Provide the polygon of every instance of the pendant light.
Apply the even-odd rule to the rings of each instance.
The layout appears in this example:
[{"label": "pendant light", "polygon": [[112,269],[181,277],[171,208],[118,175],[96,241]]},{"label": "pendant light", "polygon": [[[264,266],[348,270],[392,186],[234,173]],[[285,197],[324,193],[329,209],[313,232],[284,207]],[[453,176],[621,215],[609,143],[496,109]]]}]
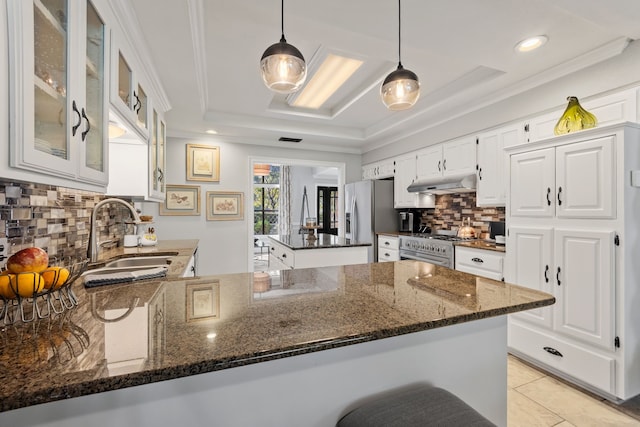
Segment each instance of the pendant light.
[{"label": "pendant light", "polygon": [[382,101],[389,110],[404,110],[413,106],[419,98],[420,92],[420,86],[417,75],[411,71],[406,69],[402,66],[400,49],[401,47],[401,25],[400,0],[398,0],[398,56],[399,60],[397,69],[389,74],[385,79],[381,87],[381,93]]},{"label": "pendant light", "polygon": [[268,47],[263,54],[261,59],[260,66],[263,80],[266,86],[273,91],[286,94],[295,92],[304,84],[307,72],[306,64],[303,56],[299,50],[293,46],[287,43],[284,34],[284,0],[282,0],[281,9],[281,38],[279,42]]}]

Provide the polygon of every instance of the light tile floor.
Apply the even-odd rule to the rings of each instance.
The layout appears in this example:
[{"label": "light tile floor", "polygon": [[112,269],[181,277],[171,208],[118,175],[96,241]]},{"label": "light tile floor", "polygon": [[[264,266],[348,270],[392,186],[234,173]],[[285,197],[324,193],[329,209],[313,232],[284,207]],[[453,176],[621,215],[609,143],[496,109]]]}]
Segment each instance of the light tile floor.
[{"label": "light tile floor", "polygon": [[522,427],[554,426],[565,427],[599,426],[640,426],[640,411],[633,417],[624,413],[621,409],[627,410],[632,414],[634,408],[618,407],[593,394],[581,390],[540,370],[533,367],[509,354],[508,361],[508,427]]}]

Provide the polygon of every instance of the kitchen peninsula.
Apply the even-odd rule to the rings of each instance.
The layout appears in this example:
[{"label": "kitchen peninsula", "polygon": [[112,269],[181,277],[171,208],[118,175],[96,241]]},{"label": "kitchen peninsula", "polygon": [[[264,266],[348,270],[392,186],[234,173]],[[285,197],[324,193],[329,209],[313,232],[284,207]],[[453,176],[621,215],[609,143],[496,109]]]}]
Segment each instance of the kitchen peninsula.
[{"label": "kitchen peninsula", "polygon": [[[62,318],[40,326],[38,339],[32,326],[5,329],[0,352],[0,425],[23,426],[199,425],[334,426],[339,416],[363,397],[415,382],[426,382],[452,391],[497,425],[506,425],[506,314],[553,304],[554,298],[547,294],[421,262],[404,261],[269,272],[269,278],[251,272],[186,279],[179,278],[85,289],[80,283],[73,284],[81,304]],[[292,295],[270,296],[272,281],[308,290]]]},{"label": "kitchen peninsula", "polygon": [[373,244],[357,242],[334,235],[322,233],[317,235],[301,234],[295,234],[269,236],[270,247],[269,252],[269,269],[278,269],[309,268],[342,265],[368,263],[368,248]]}]

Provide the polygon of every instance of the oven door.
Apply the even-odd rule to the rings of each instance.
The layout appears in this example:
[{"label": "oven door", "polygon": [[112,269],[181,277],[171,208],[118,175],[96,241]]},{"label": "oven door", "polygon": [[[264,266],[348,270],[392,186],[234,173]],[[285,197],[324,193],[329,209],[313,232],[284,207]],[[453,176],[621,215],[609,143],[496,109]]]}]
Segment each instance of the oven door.
[{"label": "oven door", "polygon": [[413,251],[407,250],[401,250],[399,254],[401,260],[412,260],[421,261],[449,268],[452,268],[452,263],[450,259],[445,257],[439,257]]}]

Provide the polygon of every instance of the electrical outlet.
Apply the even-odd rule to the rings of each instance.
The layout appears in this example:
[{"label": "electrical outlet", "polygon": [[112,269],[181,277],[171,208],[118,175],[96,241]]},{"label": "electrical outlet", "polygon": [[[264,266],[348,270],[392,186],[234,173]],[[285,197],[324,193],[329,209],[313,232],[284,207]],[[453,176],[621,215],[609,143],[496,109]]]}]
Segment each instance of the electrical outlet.
[{"label": "electrical outlet", "polygon": [[9,256],[9,248],[8,239],[6,238],[0,238],[0,268],[4,269],[5,266],[7,262],[7,260]]}]

